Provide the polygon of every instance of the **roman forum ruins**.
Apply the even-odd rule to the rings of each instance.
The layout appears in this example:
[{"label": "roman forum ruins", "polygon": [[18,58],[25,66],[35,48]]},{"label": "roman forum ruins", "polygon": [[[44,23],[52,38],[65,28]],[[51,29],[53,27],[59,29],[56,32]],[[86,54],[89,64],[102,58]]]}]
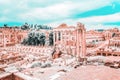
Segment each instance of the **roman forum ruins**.
[{"label": "roman forum ruins", "polygon": [[[85,80],[116,80],[116,76],[120,80],[119,72],[120,68],[120,30],[117,28],[108,29],[102,30],[86,30],[86,26],[82,23],[78,22],[75,26],[70,26],[64,23],[52,29],[48,30],[44,29],[40,29],[35,31],[34,35],[29,35],[32,31],[32,29],[22,30],[21,28],[17,27],[4,27],[0,28],[0,80],[80,80],[78,79]],[[53,34],[52,39],[53,37],[53,45],[48,45],[51,32]],[[41,36],[42,35],[41,39],[37,38],[37,37]],[[30,42],[33,38],[32,45]],[[42,44],[42,39],[44,43],[46,44]],[[39,45],[35,44],[39,42]],[[112,77],[111,74],[115,74]],[[86,64],[83,63],[85,60]],[[44,39],[44,35],[45,37],[45,42]],[[40,33],[40,35],[36,34]]]}]

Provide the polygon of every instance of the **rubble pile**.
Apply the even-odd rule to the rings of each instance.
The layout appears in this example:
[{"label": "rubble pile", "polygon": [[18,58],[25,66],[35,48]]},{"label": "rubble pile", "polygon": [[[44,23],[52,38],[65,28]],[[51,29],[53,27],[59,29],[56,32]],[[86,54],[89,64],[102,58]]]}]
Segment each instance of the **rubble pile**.
[{"label": "rubble pile", "polygon": [[[91,66],[100,66],[98,65],[109,66],[111,68],[116,68],[116,69],[120,68],[120,62],[118,61],[114,62],[116,61],[114,60],[110,62],[108,59],[110,59],[105,57],[106,56],[90,56],[86,58],[78,58],[72,55],[63,53],[61,51],[57,51],[53,54],[49,55],[40,54],[38,55],[32,54],[34,53],[27,55],[29,54],[25,54],[24,57],[22,53],[22,55],[20,55],[17,53],[11,53],[10,51],[8,55],[8,52],[3,52],[3,54],[0,54],[1,56],[1,60],[4,59],[9,59],[9,61],[11,61],[10,58],[11,59],[16,62],[12,63],[9,62],[8,64],[8,62],[4,64],[6,66],[1,66],[0,69],[1,72],[9,72],[13,73],[20,72],[24,74],[25,75],[26,75],[38,78],[42,78],[44,75],[45,79],[46,80],[52,80],[56,79],[56,80],[60,77],[65,75],[70,72],[80,68],[80,67]],[[17,56],[17,58],[13,58],[15,57]],[[85,61],[85,65],[84,63]]]}]

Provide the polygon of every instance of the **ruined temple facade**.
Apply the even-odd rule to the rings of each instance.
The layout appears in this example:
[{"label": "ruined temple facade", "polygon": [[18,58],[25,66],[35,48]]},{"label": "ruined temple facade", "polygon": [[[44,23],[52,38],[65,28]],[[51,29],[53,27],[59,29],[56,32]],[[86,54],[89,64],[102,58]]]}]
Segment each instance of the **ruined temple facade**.
[{"label": "ruined temple facade", "polygon": [[54,34],[54,45],[55,45],[57,46],[57,50],[58,49],[68,54],[69,54],[73,55],[77,57],[81,57],[84,58],[86,54],[86,31],[84,25],[82,23],[78,23],[76,27],[72,26],[69,26],[69,28],[66,24],[62,24],[53,30]]}]

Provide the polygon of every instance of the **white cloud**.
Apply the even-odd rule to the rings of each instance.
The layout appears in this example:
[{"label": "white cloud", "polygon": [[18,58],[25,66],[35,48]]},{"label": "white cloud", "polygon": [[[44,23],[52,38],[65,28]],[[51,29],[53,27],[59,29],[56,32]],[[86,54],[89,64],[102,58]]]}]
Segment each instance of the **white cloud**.
[{"label": "white cloud", "polygon": [[[32,8],[25,13],[24,14],[20,14],[20,17],[24,18],[22,19],[27,19],[28,17],[34,20],[53,20],[64,19],[72,16],[73,15],[80,13],[81,13],[91,10],[95,9],[108,5],[112,2],[111,0],[107,1],[103,0],[96,0],[92,1],[88,0],[85,0],[81,1],[64,1],[60,3],[52,4],[54,5],[49,5],[45,7],[42,7]],[[100,4],[95,4],[98,3]]]},{"label": "white cloud", "polygon": [[[120,20],[120,13],[116,13],[114,14],[101,16],[94,16],[85,18],[75,19],[67,19],[63,21],[58,21],[60,22],[64,22],[68,23],[73,24],[76,22],[81,22],[87,24],[95,24],[93,23],[98,24],[100,24],[114,22],[119,22]],[[59,22],[54,22],[57,23]]]},{"label": "white cloud", "polygon": [[[94,1],[88,0],[18,0],[20,1],[16,0],[0,0],[0,4],[2,5],[2,8],[0,8],[3,11],[0,14],[0,21],[19,21],[23,22],[40,23],[38,22],[43,21],[43,23],[50,24],[54,25],[54,26],[59,24],[61,23],[76,24],[76,22],[82,22],[87,24],[90,23],[102,23],[108,21],[110,22],[113,21],[119,20],[119,15],[117,14],[114,15],[114,17],[112,17],[110,15],[106,17],[107,16],[102,16],[96,17],[98,16],[90,17],[86,18],[78,19],[75,20],[74,18],[70,19],[70,17],[79,13],[79,14],[84,12],[100,8],[106,6],[111,5],[114,0],[108,0],[110,1],[102,0],[92,0]],[[118,1],[120,0],[116,0]],[[112,18],[112,20],[110,19]]]},{"label": "white cloud", "polygon": [[93,24],[94,23],[99,24],[112,22],[116,22],[120,21],[120,13],[116,13],[114,14],[101,16],[95,16],[86,18],[78,19],[78,21],[85,23],[92,23]]},{"label": "white cloud", "polygon": [[19,16],[23,18],[30,17],[33,19],[37,19],[38,21],[38,19],[45,20],[49,19],[50,20],[56,19],[64,17],[68,17],[66,16],[69,15],[69,11],[67,10],[69,10],[68,6],[67,6],[63,4],[58,4],[60,5],[54,5],[49,7],[41,8],[37,8],[33,9],[28,12],[24,13],[26,14],[22,14]]},{"label": "white cloud", "polygon": [[116,27],[120,28],[120,26],[110,25],[112,26],[107,26],[101,25],[105,23],[118,22],[120,21],[120,13],[116,13],[116,14],[107,15],[103,16],[96,16],[84,18],[78,19],[69,19],[61,21],[57,21],[50,23],[47,24],[50,26],[56,27],[62,23],[66,23],[70,25],[76,25],[77,22],[81,22],[81,23],[85,24],[88,30],[91,29],[96,29],[107,28]]}]

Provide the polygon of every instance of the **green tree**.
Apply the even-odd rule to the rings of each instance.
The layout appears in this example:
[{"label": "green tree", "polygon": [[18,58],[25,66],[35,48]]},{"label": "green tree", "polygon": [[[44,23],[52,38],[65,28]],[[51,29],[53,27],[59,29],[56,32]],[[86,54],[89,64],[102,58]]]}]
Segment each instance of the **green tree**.
[{"label": "green tree", "polygon": [[29,25],[30,24],[26,23],[20,27],[22,28],[20,29],[24,30],[28,30],[29,29]]}]

